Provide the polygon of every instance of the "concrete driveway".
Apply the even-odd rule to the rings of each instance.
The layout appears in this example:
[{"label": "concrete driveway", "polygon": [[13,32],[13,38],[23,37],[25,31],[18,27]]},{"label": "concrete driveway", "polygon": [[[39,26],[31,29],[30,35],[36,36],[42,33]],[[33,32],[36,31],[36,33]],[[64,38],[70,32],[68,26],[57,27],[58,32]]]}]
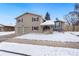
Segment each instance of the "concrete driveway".
[{"label": "concrete driveway", "polygon": [[16,36],[15,33],[12,33],[12,34],[1,36],[0,37],[0,42],[10,39],[11,39]]}]

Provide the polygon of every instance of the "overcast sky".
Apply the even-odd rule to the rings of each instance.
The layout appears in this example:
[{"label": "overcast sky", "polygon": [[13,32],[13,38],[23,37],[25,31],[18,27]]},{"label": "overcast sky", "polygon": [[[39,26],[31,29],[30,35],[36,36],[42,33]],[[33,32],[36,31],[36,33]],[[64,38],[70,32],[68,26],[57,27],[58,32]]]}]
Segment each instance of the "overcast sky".
[{"label": "overcast sky", "polygon": [[38,3],[40,4],[36,3],[38,4],[34,3],[36,4],[32,3],[24,3],[26,4],[22,3],[15,3],[17,4],[13,3],[8,3],[4,4],[6,3],[2,4],[4,3],[0,4],[0,24],[4,24],[15,23],[15,21],[16,23],[15,18],[23,13],[28,12],[29,12],[41,15],[44,17],[47,11],[48,12],[49,12],[50,15],[52,20],[56,18],[57,16],[60,20],[60,18],[64,18],[62,17],[71,11],[75,10],[74,9],[74,4],[70,3],[62,3],[64,4],[60,3]]}]

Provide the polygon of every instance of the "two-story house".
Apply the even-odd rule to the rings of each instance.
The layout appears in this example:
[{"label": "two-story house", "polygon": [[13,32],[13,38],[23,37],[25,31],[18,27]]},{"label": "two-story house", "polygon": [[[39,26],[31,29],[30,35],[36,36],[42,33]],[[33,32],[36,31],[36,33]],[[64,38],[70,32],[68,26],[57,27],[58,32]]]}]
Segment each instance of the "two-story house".
[{"label": "two-story house", "polygon": [[41,22],[42,24],[43,20],[42,16],[36,14],[30,13],[25,13],[17,17],[16,18],[16,22],[15,31],[17,35],[19,35],[27,33],[34,33],[32,32],[37,33],[42,32],[42,30],[40,24]]}]

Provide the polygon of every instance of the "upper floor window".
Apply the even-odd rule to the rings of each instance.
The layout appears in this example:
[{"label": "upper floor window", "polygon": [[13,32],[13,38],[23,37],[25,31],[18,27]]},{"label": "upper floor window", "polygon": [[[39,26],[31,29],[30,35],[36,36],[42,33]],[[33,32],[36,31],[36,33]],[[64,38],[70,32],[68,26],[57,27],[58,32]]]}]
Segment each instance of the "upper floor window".
[{"label": "upper floor window", "polygon": [[17,22],[18,24],[20,21],[20,19],[18,19]]},{"label": "upper floor window", "polygon": [[19,24],[19,22],[23,22],[23,18],[19,19],[17,21]]},{"label": "upper floor window", "polygon": [[39,17],[36,18],[32,17],[32,22],[37,21],[39,21]]},{"label": "upper floor window", "polygon": [[21,22],[23,22],[23,18],[22,17]]}]

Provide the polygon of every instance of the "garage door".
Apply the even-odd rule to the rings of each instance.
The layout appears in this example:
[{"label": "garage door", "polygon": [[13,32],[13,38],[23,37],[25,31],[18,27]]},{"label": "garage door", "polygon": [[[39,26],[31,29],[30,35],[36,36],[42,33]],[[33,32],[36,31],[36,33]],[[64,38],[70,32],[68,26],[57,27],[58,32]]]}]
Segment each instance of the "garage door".
[{"label": "garage door", "polygon": [[23,28],[19,27],[17,28],[18,32],[17,30],[18,34],[23,34]]}]

